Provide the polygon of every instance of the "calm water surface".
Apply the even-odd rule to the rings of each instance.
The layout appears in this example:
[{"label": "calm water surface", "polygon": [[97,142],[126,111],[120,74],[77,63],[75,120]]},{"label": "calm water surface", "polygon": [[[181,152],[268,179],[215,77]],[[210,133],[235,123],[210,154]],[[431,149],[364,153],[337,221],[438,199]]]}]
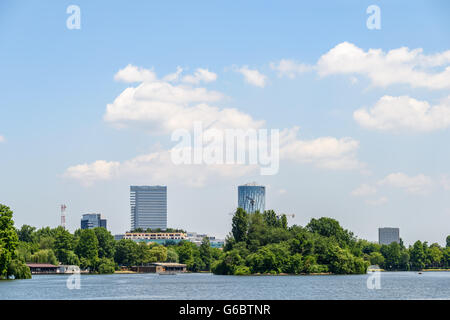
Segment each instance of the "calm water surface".
[{"label": "calm water surface", "polygon": [[85,275],[80,276],[81,289],[68,289],[66,283],[69,275],[34,275],[32,279],[22,280],[0,281],[0,299],[450,299],[450,272],[425,272],[420,275],[415,272],[382,272],[381,277],[381,288],[377,290],[371,290],[367,288],[368,275],[298,276],[220,276],[209,274],[183,274],[173,275],[141,274]]}]

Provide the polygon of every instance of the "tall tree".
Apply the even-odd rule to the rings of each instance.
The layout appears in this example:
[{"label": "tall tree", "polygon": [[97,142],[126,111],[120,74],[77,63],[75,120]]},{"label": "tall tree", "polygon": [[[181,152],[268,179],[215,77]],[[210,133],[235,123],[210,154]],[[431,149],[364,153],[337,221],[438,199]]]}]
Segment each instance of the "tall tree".
[{"label": "tall tree", "polygon": [[37,239],[36,238],[35,232],[36,228],[28,225],[22,225],[21,229],[17,230],[19,241],[29,242],[33,242]]},{"label": "tall tree", "polygon": [[205,270],[208,270],[209,272],[211,265],[211,251],[210,242],[208,238],[206,237],[204,237],[200,246],[199,250],[200,254],[200,258],[202,259],[205,266]]},{"label": "tall tree", "polygon": [[232,232],[233,236],[236,241],[237,242],[246,241],[247,239],[248,223],[248,215],[244,209],[240,208],[238,208],[235,213],[232,220]]},{"label": "tall tree", "polygon": [[114,236],[106,229],[102,227],[98,227],[93,229],[96,235],[98,242],[98,254],[99,258],[114,258],[115,244]]},{"label": "tall tree", "polygon": [[0,204],[0,278],[5,277],[9,277],[8,269],[11,262],[14,257],[15,251],[18,244],[18,237],[16,231],[14,227],[14,223],[12,219],[13,213],[10,208],[4,205]]},{"label": "tall tree", "polygon": [[75,249],[75,252],[83,263],[85,267],[89,267],[94,266],[98,257],[98,241],[95,232],[91,229],[85,229],[80,232],[80,237],[78,241],[77,245]]}]

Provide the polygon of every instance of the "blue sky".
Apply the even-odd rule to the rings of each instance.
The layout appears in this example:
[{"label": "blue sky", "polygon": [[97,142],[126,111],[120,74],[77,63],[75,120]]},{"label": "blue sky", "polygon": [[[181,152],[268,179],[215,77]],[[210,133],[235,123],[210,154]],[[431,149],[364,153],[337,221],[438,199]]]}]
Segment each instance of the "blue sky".
[{"label": "blue sky", "polygon": [[[129,230],[129,184],[168,184],[169,226],[224,236],[230,229],[230,212],[236,208],[238,184],[254,181],[268,185],[266,205],[278,211],[297,214],[290,222],[304,225],[311,217],[332,216],[363,239],[376,240],[378,226],[398,226],[406,244],[418,239],[442,243],[450,231],[450,190],[449,112],[450,79],[444,71],[450,64],[450,6],[447,1],[372,1],[301,2],[297,1],[260,2],[177,1],[118,3],[83,1],[1,2],[0,7],[0,85],[3,89],[0,105],[0,201],[12,207],[17,225],[56,226],[59,222],[59,204],[67,203],[68,229],[78,228],[81,214],[92,211],[104,213],[113,234]],[[181,172],[154,162],[143,164],[134,175],[123,169],[125,163],[139,156],[171,149],[170,132],[154,133],[155,123],[164,123],[164,118],[157,117],[151,121],[136,121],[119,128],[124,119],[106,120],[107,107],[128,88],[137,88],[139,81],[130,82],[114,79],[118,72],[129,66],[155,72],[159,80],[181,67],[184,75],[193,75],[199,68],[215,74],[217,79],[187,85],[221,93],[223,98],[209,103],[221,109],[235,108],[255,120],[264,120],[266,128],[289,129],[299,126],[297,138],[286,147],[287,153],[294,146],[324,148],[324,153],[306,155],[302,150],[281,159],[279,174],[262,177],[257,171],[235,172],[228,177],[218,174],[207,175],[201,185],[192,186],[189,180],[206,173],[201,169],[184,168]],[[81,30],[68,30],[66,8],[73,3],[81,8]],[[381,9],[381,30],[368,30],[366,8],[374,3]],[[304,64],[307,70],[290,76],[277,69],[281,60],[292,61],[291,68]],[[100,160],[118,166],[120,174],[100,173],[91,165]],[[252,85],[240,71],[244,66],[264,79],[264,86]],[[333,138],[338,147],[351,149],[335,154],[322,144],[322,137]],[[354,165],[337,168],[324,167],[324,162],[350,159]],[[90,177],[66,173],[78,165],[85,165]],[[398,56],[399,62],[384,59],[388,51],[407,47]],[[354,115],[357,110],[372,110],[367,121]],[[370,49],[382,51],[375,59],[365,56]],[[427,102],[431,109],[424,114],[416,111]],[[409,54],[416,48],[423,48],[410,61]],[[354,62],[344,57],[363,52]],[[357,142],[357,146],[350,147],[343,138]],[[181,80],[169,86],[182,86]],[[400,99],[383,100],[387,96]]]}]

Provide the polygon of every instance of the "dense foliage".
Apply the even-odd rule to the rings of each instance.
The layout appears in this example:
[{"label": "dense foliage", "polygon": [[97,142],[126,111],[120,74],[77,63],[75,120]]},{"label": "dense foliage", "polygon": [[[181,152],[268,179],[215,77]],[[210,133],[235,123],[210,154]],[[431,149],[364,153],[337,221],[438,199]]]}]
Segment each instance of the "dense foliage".
[{"label": "dense foliage", "polygon": [[352,274],[365,273],[369,263],[358,249],[358,242],[352,233],[342,228],[336,220],[329,218],[312,219],[310,223],[305,227],[296,226],[288,227],[286,215],[278,215],[272,210],[261,213],[257,212],[249,214],[239,207],[234,216],[232,222],[232,231],[227,240],[222,254],[212,267],[213,272],[217,274],[234,274],[238,275],[253,274],[273,274],[288,273],[292,274],[313,273],[324,273],[329,272],[337,274]]},{"label": "dense foliage", "polygon": [[[442,248],[436,243],[429,246],[426,242],[417,241],[407,249],[402,242],[382,245],[357,238],[332,218],[313,219],[304,227],[295,225],[288,227],[286,215],[278,215],[272,210],[249,214],[239,207],[233,216],[231,232],[227,238],[223,249],[211,248],[208,238],[204,238],[200,246],[188,241],[163,245],[155,243],[136,242],[124,239],[116,242],[109,231],[103,228],[97,228],[84,230],[78,229],[73,234],[61,227],[53,228],[46,227],[39,229],[26,225],[16,230],[13,225],[11,209],[0,205],[0,277],[30,278],[31,274],[25,263],[41,263],[77,265],[94,273],[112,273],[122,266],[126,267],[144,265],[155,262],[177,262],[186,264],[188,270],[194,272],[211,271],[216,274],[235,275],[288,273],[293,274],[328,273],[341,274],[358,274],[365,273],[369,265],[376,265],[387,270],[418,270],[426,268],[450,268],[450,235],[446,240],[447,247]],[[169,232],[181,232],[172,228]]]},{"label": "dense foliage", "polygon": [[22,279],[31,278],[31,274],[29,268],[20,260],[16,259],[16,249],[18,245],[18,237],[15,231],[14,224],[12,219],[13,213],[9,207],[0,204],[0,279],[13,277],[17,279]]}]

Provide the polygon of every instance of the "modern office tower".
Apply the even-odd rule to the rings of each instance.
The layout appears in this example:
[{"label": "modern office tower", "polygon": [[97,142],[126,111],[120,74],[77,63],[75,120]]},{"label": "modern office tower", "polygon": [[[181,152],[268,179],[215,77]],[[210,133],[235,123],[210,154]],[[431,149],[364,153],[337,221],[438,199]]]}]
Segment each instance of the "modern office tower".
[{"label": "modern office tower", "polygon": [[165,230],[167,227],[167,186],[130,186],[131,223],[131,231],[139,228],[144,230],[151,229],[160,229]]},{"label": "modern office tower", "polygon": [[106,229],[107,227],[107,220],[101,218],[101,214],[97,213],[92,213],[88,214],[84,214],[82,215],[81,224],[81,229],[91,229],[97,227],[102,227]]},{"label": "modern office tower", "polygon": [[379,235],[379,244],[384,245],[382,244],[388,245],[394,242],[400,243],[399,230],[399,228],[396,228],[386,227],[384,228],[380,228],[378,229]]},{"label": "modern office tower", "polygon": [[265,209],[265,186],[261,186],[254,183],[249,183],[238,187],[238,207],[244,209],[248,213],[252,213],[258,211],[262,213]]}]

